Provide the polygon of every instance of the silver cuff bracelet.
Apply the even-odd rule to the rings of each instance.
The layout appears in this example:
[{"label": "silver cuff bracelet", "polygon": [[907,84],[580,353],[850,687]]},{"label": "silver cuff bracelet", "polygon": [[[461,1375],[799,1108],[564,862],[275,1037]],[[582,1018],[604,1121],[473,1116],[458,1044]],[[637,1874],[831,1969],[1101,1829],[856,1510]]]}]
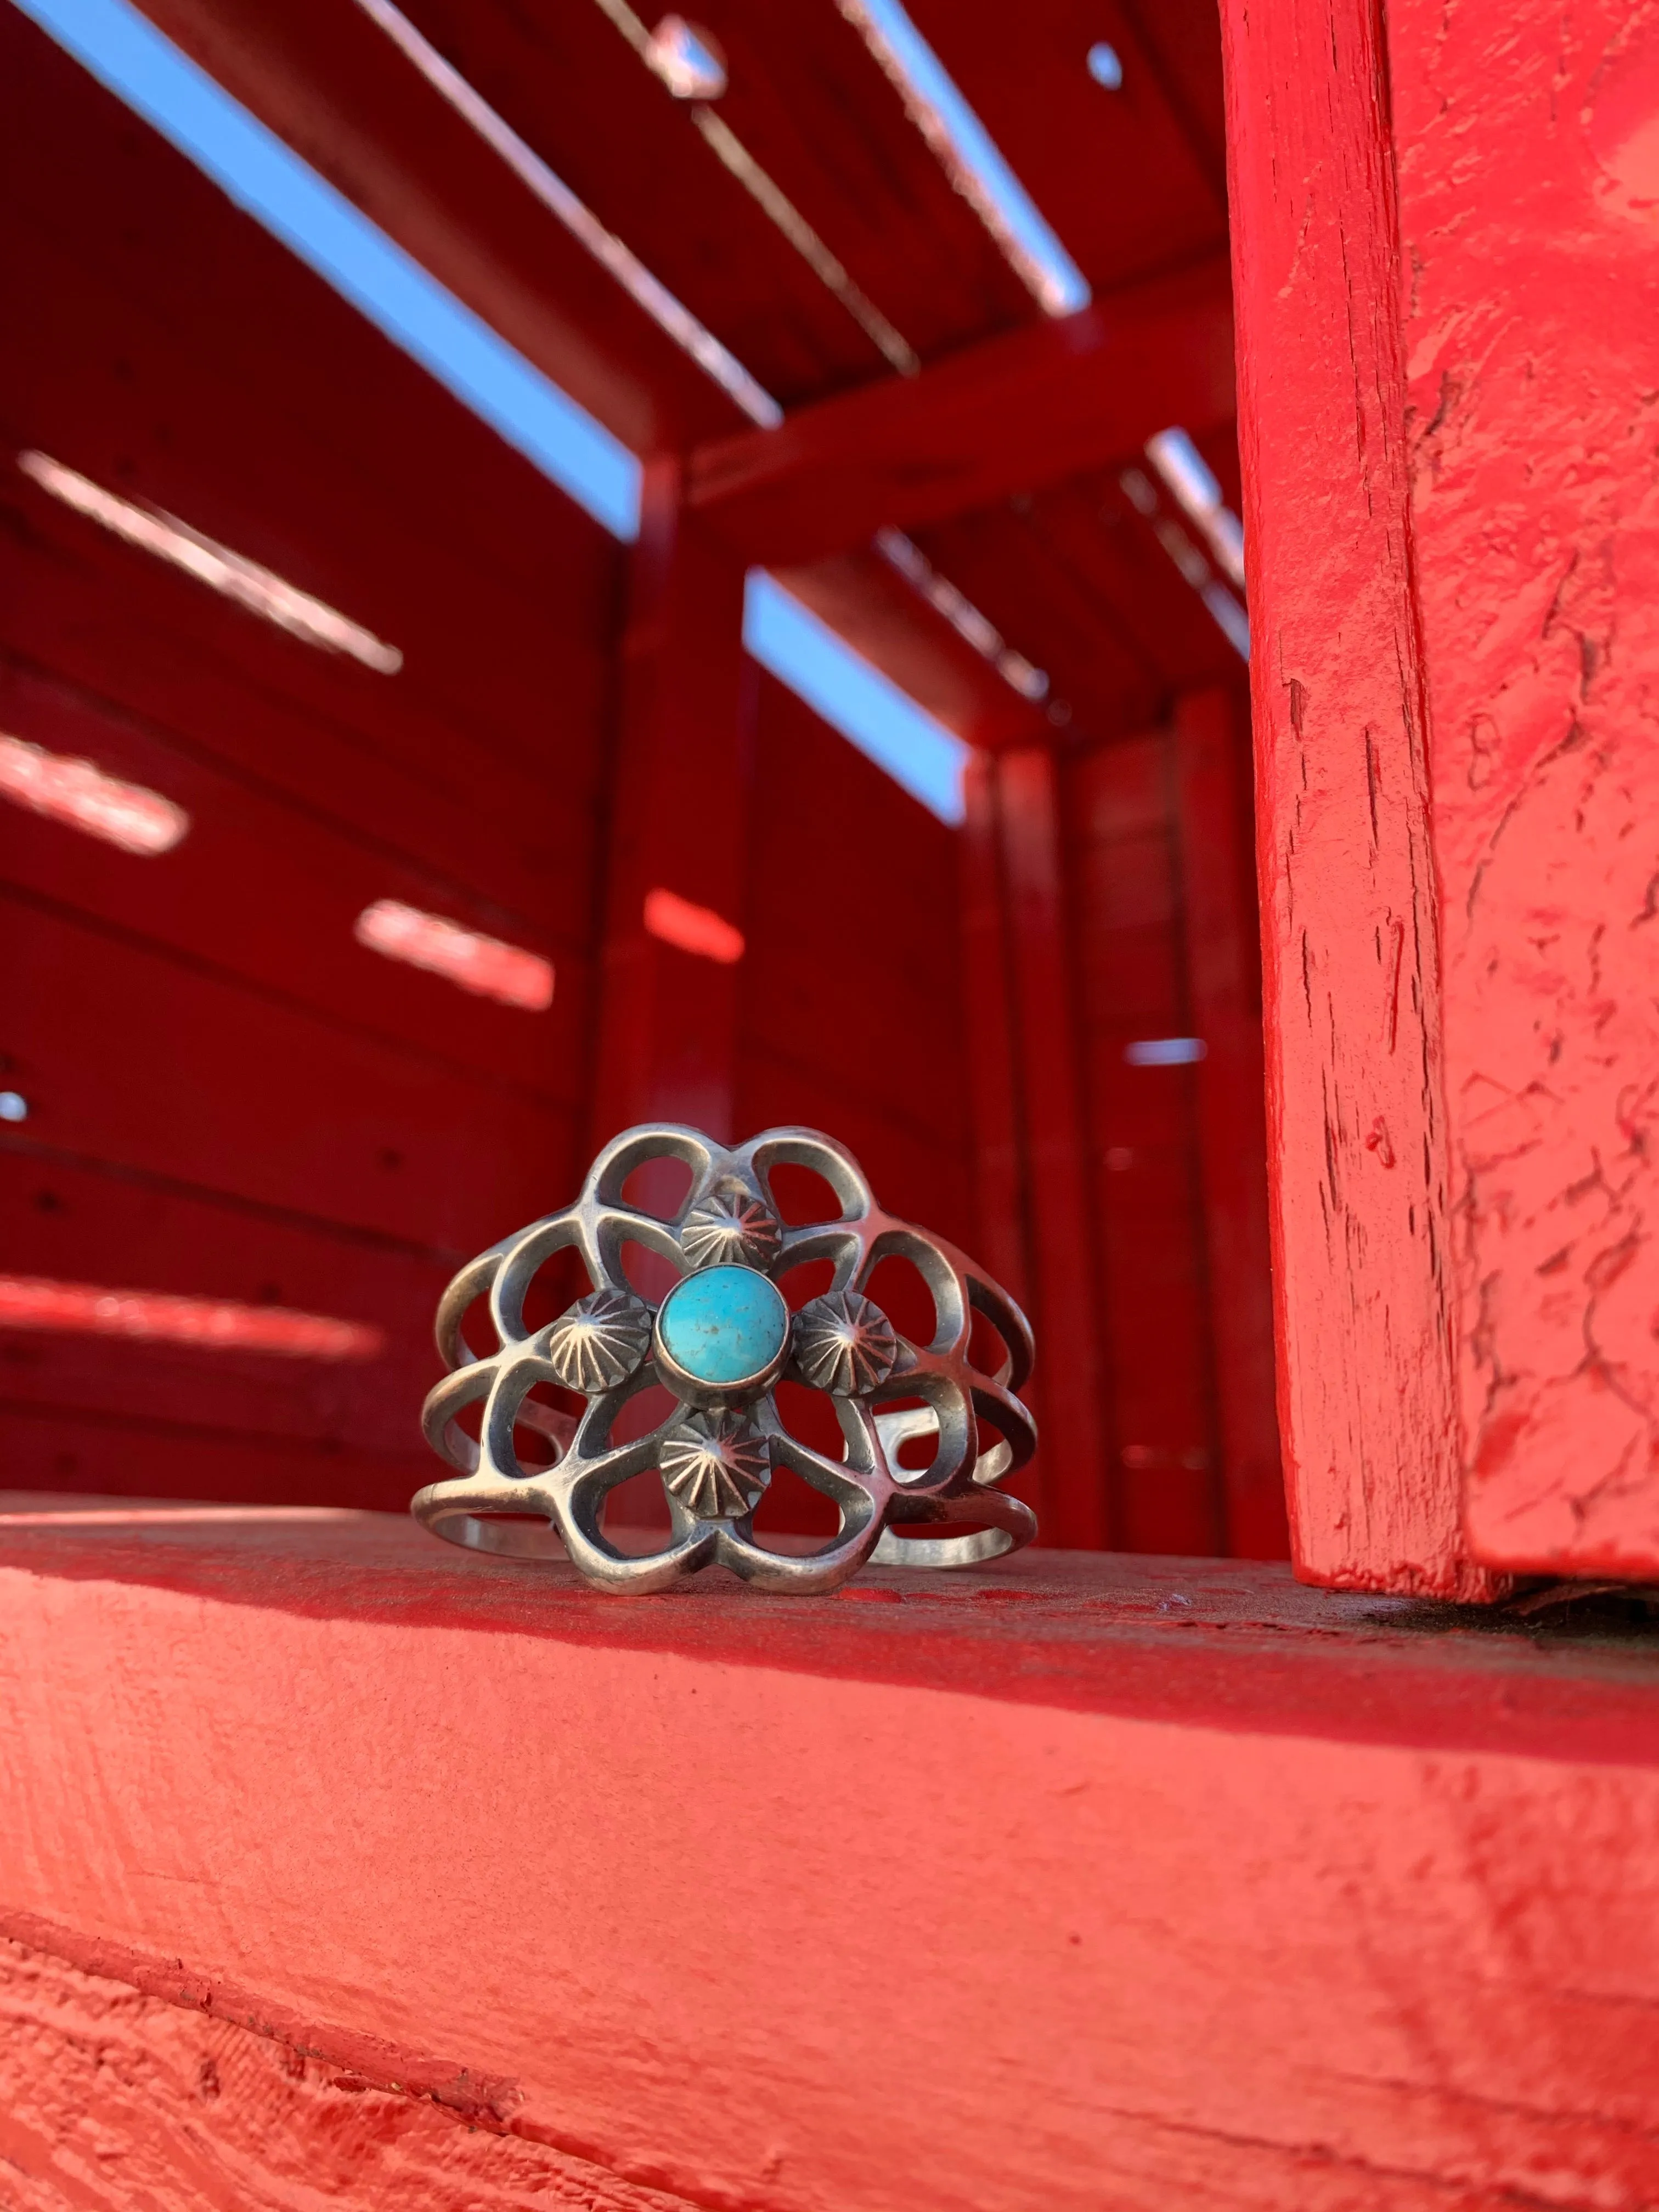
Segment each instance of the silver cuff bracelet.
[{"label": "silver cuff bracelet", "polygon": [[[1036,1424],[1018,1395],[1033,1362],[1030,1328],[1010,1296],[943,1239],[884,1213],[852,1154],[830,1138],[805,1128],[775,1128],[731,1151],[689,1127],[663,1123],[624,1131],[594,1161],[576,1203],[492,1247],[459,1272],[440,1301],[436,1340],[450,1373],[429,1393],[422,1417],[427,1439],[455,1474],[419,1492],[410,1510],[432,1532],[475,1549],[534,1559],[567,1555],[592,1583],[615,1591],[647,1593],[714,1563],[767,1592],[824,1593],[868,1562],[930,1568],[977,1564],[1031,1541],[1036,1525],[1030,1508],[995,1486],[1032,1456]],[[814,1549],[775,1550],[756,1537],[752,1519],[777,1467],[788,1467],[835,1504],[840,1527]],[[605,1500],[619,1485],[654,1468],[665,1492],[671,1528],[658,1550],[622,1550],[604,1531]],[[932,1340],[912,1343],[867,1292],[876,1268],[892,1256],[914,1263],[933,1301]],[[826,1394],[843,1438],[839,1459],[818,1452],[784,1426],[774,1394],[781,1381]],[[593,1287],[548,1326],[527,1328],[526,1295],[541,1268],[571,1247]],[[830,1186],[840,1215],[800,1224],[787,1224],[772,1193],[772,1172],[784,1163],[811,1170]],[[681,1163],[691,1178],[677,1214],[664,1219],[622,1198],[635,1171],[660,1159]],[[678,1278],[655,1304],[629,1285],[622,1261],[629,1243],[658,1255]],[[615,1433],[629,1401],[655,1385],[672,1394],[673,1410],[647,1433],[619,1440]],[[791,1314],[779,1280],[811,1261],[830,1263],[830,1285]],[[498,1350],[476,1356],[460,1333],[469,1309],[485,1298]],[[976,1317],[1000,1340],[988,1372],[969,1352]],[[521,1466],[514,1431],[537,1433],[552,1463]],[[531,1395],[542,1384],[585,1401],[580,1414],[561,1411]],[[896,1526],[969,1524],[962,1533],[896,1537]],[[903,1446],[932,1443],[931,1462],[916,1471],[899,1462]],[[456,1417],[482,1401],[477,1443]]]}]

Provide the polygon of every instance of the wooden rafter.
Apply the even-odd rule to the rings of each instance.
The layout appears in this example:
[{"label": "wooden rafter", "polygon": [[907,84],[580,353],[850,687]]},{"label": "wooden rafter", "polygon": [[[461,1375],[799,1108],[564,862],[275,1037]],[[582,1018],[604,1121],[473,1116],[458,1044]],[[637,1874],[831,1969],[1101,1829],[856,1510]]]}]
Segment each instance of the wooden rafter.
[{"label": "wooden rafter", "polygon": [[1234,405],[1231,307],[1226,263],[1216,257],[1179,274],[1126,289],[1072,316],[990,339],[909,379],[890,379],[793,412],[779,430],[742,434],[702,447],[690,459],[689,502],[751,562],[805,562],[856,547],[883,526],[916,527],[1055,482],[1140,447],[1148,435],[1174,422],[1203,431],[1231,418]]}]

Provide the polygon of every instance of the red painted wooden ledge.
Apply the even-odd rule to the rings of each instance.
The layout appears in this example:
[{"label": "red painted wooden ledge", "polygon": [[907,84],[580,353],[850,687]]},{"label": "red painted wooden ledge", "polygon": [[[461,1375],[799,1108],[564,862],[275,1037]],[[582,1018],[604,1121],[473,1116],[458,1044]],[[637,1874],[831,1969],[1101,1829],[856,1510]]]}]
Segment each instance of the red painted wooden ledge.
[{"label": "red painted wooden ledge", "polygon": [[449,1552],[395,1518],[289,1510],[143,1507],[12,1494],[0,1534],[6,2011],[0,2152],[22,2206],[297,2203],[270,2162],[356,2203],[828,2208],[1344,2207],[1640,2206],[1658,2194],[1659,1649],[1634,1630],[1577,1636],[1390,1599],[1300,1589],[1277,1567],[1044,1553],[951,1582],[878,1574],[830,1601],[765,1601],[717,1587],[619,1604],[550,1574]]}]

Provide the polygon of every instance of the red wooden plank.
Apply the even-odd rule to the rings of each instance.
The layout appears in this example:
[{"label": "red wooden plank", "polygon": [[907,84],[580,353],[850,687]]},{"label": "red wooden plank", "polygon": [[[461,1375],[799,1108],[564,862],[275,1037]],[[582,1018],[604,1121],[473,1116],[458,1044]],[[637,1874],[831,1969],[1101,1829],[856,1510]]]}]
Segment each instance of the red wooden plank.
[{"label": "red wooden plank", "polygon": [[[9,356],[0,410],[17,444],[54,446],[112,487],[170,507],[401,641],[408,663],[395,678],[373,674],[294,641],[65,512],[5,467],[5,495],[21,500],[27,535],[68,546],[143,605],[149,622],[186,631],[191,665],[174,672],[180,692],[193,685],[204,641],[243,655],[249,673],[294,690],[315,724],[342,716],[391,739],[381,748],[386,810],[411,758],[423,752],[454,793],[459,769],[486,782],[488,764],[515,751],[524,764],[517,798],[501,791],[501,814],[520,819],[546,769],[549,660],[561,666],[563,720],[556,737],[566,787],[592,798],[610,680],[605,642],[617,616],[617,553],[604,533],[160,141],[25,26],[26,40],[3,78],[18,211],[4,244],[9,280],[31,300],[37,343]],[[10,588],[33,653],[40,652],[49,624]],[[149,640],[110,647],[111,662],[154,661]],[[268,772],[280,777],[293,744],[265,743]],[[218,310],[204,324],[204,294]]]},{"label": "red wooden plank", "polygon": [[[210,1200],[155,1179],[105,1171],[12,1141],[0,1156],[0,1244],[9,1274],[289,1309],[365,1323],[385,1338],[374,1357],[334,1360],[0,1327],[0,1392],[14,1412],[139,1425],[198,1437],[198,1462],[214,1437],[258,1448],[267,1463],[274,1440],[419,1464],[418,1405],[441,1369],[431,1340],[432,1314],[453,1267],[446,1255],[331,1231],[324,1224]],[[339,1502],[369,1505],[385,1498],[343,1493]],[[145,1463],[151,1486],[163,1478],[153,1455]],[[174,1494],[193,1494],[178,1475],[169,1478]]]},{"label": "red wooden plank", "polygon": [[904,112],[899,97],[843,13],[833,8],[781,9],[763,0],[714,0],[697,17],[725,50],[729,82],[718,113],[783,189],[871,300],[890,317],[924,361],[1004,327],[1034,319],[1038,312],[1030,293]]},{"label": "red wooden plank", "polygon": [[[404,567],[399,540],[404,534],[448,572],[489,580],[516,606],[581,635],[591,604],[614,596],[620,557],[606,532],[197,169],[19,18],[9,19],[0,104],[11,216],[0,250],[42,336],[62,328],[70,354],[47,375],[44,345],[7,359],[7,384],[53,406],[61,384],[96,390],[85,431],[99,432],[106,410],[120,410],[131,431],[165,425],[170,450],[162,457],[114,447],[131,465],[188,469],[193,452],[210,446],[216,464],[198,471],[201,491],[232,505],[243,469],[258,472],[267,522],[297,541],[323,583],[361,532],[380,540],[356,584],[374,590]],[[344,544],[315,523],[315,489],[281,442],[298,441],[324,460]],[[434,447],[454,453],[454,467],[432,466]]]},{"label": "red wooden plank", "polygon": [[54,1498],[60,1493],[144,1498],[159,1495],[240,1505],[347,1509],[401,1515],[416,1490],[430,1480],[431,1457],[416,1447],[404,1452],[379,1453],[333,1443],[310,1445],[289,1437],[86,1411],[74,1401],[44,1407],[0,1397],[0,1455],[11,1477]]},{"label": "red wooden plank", "polygon": [[1031,489],[1133,450],[1173,419],[1207,427],[1231,416],[1234,407],[1231,301],[1220,263],[1211,260],[1194,269],[1113,295],[1074,316],[990,339],[911,379],[894,380],[797,410],[781,428],[726,439],[694,454],[690,481],[692,506],[755,562],[804,562],[863,544],[884,524],[911,528]]},{"label": "red wooden plank", "polygon": [[[959,842],[958,870],[962,920],[963,1030],[967,1043],[967,1091],[970,1109],[975,1235],[971,1248],[1028,1313],[1035,1310],[1036,1268],[1029,1191],[1030,1170],[1024,1120],[1024,1089],[1014,976],[1010,891],[1005,865],[997,769],[987,754],[976,752],[966,764],[963,786],[965,815]],[[1044,1472],[1041,1457],[1006,1486],[1036,1509],[1041,1504]],[[1036,1379],[1024,1394],[1041,1419],[1049,1349],[1046,1340],[1038,1343]]]},{"label": "red wooden plank", "polygon": [[[100,534],[71,557],[52,546],[46,559],[22,559],[0,531],[0,600],[10,636],[27,640],[27,656],[5,652],[12,701],[44,717],[48,696],[104,722],[166,733],[159,740],[319,813],[347,834],[373,837],[381,850],[461,896],[489,896],[503,917],[523,915],[533,927],[553,930],[563,900],[548,880],[557,873],[559,831],[594,818],[580,782],[570,811],[510,766],[474,755],[427,717],[401,703],[376,714],[373,700],[297,646],[290,657],[246,618],[201,623],[193,634],[173,587],[118,556]],[[27,738],[45,719],[15,732]]]},{"label": "red wooden plank", "polygon": [[[1499,1567],[1650,1578],[1659,1571],[1659,1238],[1656,1237],[1655,822],[1659,791],[1650,717],[1659,635],[1659,519],[1646,431],[1659,382],[1659,313],[1651,157],[1640,152],[1659,92],[1652,32],[1613,0],[1577,12],[1562,32],[1533,1],[1446,27],[1418,4],[1389,9],[1386,25],[1404,264],[1414,273],[1400,301],[1418,611],[1426,670],[1433,827],[1442,927],[1445,1086],[1450,1110],[1466,1528],[1480,1558]],[[1550,52],[1549,83],[1521,58]]]},{"label": "red wooden plank", "polygon": [[[398,648],[404,661],[395,675],[379,674],[273,630],[289,658],[319,660],[359,689],[406,695],[495,751],[528,763],[545,743],[547,666],[558,659],[573,724],[591,726],[605,704],[610,673],[599,647],[614,623],[618,569],[611,542],[527,467],[501,504],[503,533],[489,564],[461,552],[417,498],[386,499],[373,479],[343,466],[308,424],[258,406],[260,394],[198,342],[163,331],[50,242],[40,250],[20,228],[7,250],[6,262],[60,304],[37,315],[39,345],[9,363],[0,398],[0,453],[7,503],[21,502],[39,526],[78,543],[105,534],[95,522],[51,512],[58,503],[14,470],[20,450],[39,449],[118,495],[162,509],[316,596]],[[477,430],[454,406],[430,406],[377,424],[365,410],[354,428],[384,471],[407,467],[415,452],[462,475],[477,453]],[[215,623],[249,632],[270,628],[140,549],[119,547],[125,566],[146,568]],[[289,362],[319,402],[331,319],[323,317],[315,341],[267,325],[269,352]],[[545,542],[525,544],[540,520]]]},{"label": "red wooden plank", "polygon": [[1226,125],[1222,56],[1218,12],[1204,0],[1191,0],[1148,11],[1138,0],[1124,0],[1123,14],[1139,35],[1160,94],[1176,120],[1182,137],[1208,179],[1218,203],[1224,206],[1226,196]]},{"label": "red wooden plank", "polygon": [[1480,1596],[1492,1585],[1468,1559],[1459,1522],[1462,1456],[1455,1374],[1451,1167],[1443,1089],[1443,1006],[1419,620],[1413,596],[1400,266],[1386,75],[1375,12],[1360,0],[1278,0],[1266,7],[1224,6],[1243,460],[1255,649],[1252,657],[1281,1423],[1295,1553],[1303,1572],[1328,1582]]},{"label": "red wooden plank", "polygon": [[1097,750],[1071,764],[1061,787],[1086,1096],[1092,1208],[1107,1321],[1103,1351],[1115,1406],[1114,1541],[1129,1549],[1201,1553],[1224,1548],[1193,1067],[1128,1064],[1125,1050],[1133,1042],[1191,1034],[1185,987],[1168,741],[1159,733]]},{"label": "red wooden plank", "polygon": [[[7,1527],[0,1635],[13,1829],[0,1871],[7,1933],[208,2019],[228,2016],[386,2092],[333,2108],[346,2195],[376,2168],[372,2143],[422,2108],[389,2103],[390,2084],[453,2098],[477,2132],[583,2158],[634,2185],[774,2212],[975,2205],[994,2212],[1223,2205],[1246,2212],[1498,2212],[1520,2200],[1641,2205],[1658,2191],[1659,2084],[1642,2022],[1659,1996],[1659,1887],[1645,1844],[1659,1808],[1659,1716],[1643,1635],[1541,1639],[1512,1620],[1476,1634],[1409,1605],[1296,1589],[1284,1569],[1036,1556],[938,1583],[883,1572],[841,1599],[798,1604],[708,1589],[678,1603],[620,1607],[549,1573],[443,1551],[410,1526],[363,1521]],[[206,2160],[255,2086],[227,2064],[218,2099],[162,2095],[152,2118]],[[890,2041],[906,2053],[906,2098],[871,2097],[870,2053]],[[1042,2128],[986,2126],[987,2079]],[[29,2070],[25,2112],[54,2109],[46,2042]],[[848,1860],[885,1871],[848,1911]],[[721,1864],[688,1916],[686,1867]]]},{"label": "red wooden plank", "polygon": [[1054,761],[1048,751],[1029,747],[1000,755],[996,769],[1023,1101],[1034,1318],[1044,1351],[1037,1399],[1043,1437],[1036,1468],[1045,1540],[1068,1547],[1098,1547],[1119,1537],[1110,1521],[1107,1352],[1091,1220],[1091,1176],[1083,1122],[1078,1013],[1061,847],[1063,831]]},{"label": "red wooden plank", "polygon": [[[175,849],[157,857],[128,855],[71,826],[40,818],[0,798],[0,879],[134,939],[366,1033],[412,1048],[472,1077],[573,1106],[584,1088],[592,969],[579,870],[558,901],[556,939],[540,921],[503,914],[489,892],[465,892],[387,852],[381,842],[222,770],[72,691],[0,663],[0,727],[61,756],[90,757],[105,771],[161,793],[187,811],[191,826]],[[476,996],[439,976],[388,959],[355,940],[354,927],[366,906],[390,898],[543,952],[556,963],[556,998],[547,1012],[530,1012]]]},{"label": "red wooden plank", "polygon": [[1244,1558],[1287,1557],[1288,1538],[1277,1418],[1268,1221],[1258,930],[1248,792],[1249,709],[1236,690],[1190,694],[1177,705],[1174,733],[1188,993],[1195,1030],[1207,1054],[1196,1073],[1197,1105],[1228,1552]]},{"label": "red wooden plank", "polygon": [[[913,16],[1091,283],[1099,289],[1191,258],[1221,243],[1226,230],[1226,201],[1221,164],[1223,134],[1215,15],[1205,0],[1161,0],[1155,9],[1129,0],[1048,0],[1022,9],[1016,23],[985,0],[917,0]],[[1086,57],[1096,42],[1110,43],[1123,64],[1123,87],[1109,92],[1090,77]]]},{"label": "red wooden plank", "polygon": [[[563,769],[579,821],[593,817],[599,717],[572,715],[568,747],[547,745],[541,762],[513,757],[447,720],[412,689],[307,645],[60,508],[42,494],[13,506],[0,484],[0,516],[15,523],[24,511],[33,545],[24,551],[12,530],[3,532],[4,635],[13,652],[70,678],[79,688],[119,699],[125,692],[149,720],[169,722],[173,698],[245,696],[266,726],[284,720],[290,735],[314,718],[322,725],[318,750],[337,757],[356,751],[374,769],[368,784],[424,785],[428,809],[438,796],[495,826],[517,804],[521,848],[527,828],[541,830],[544,848],[557,832],[561,801],[547,779],[550,766]],[[131,663],[146,683],[129,678],[125,639],[149,631]],[[280,759],[268,764],[273,781],[292,775]],[[229,731],[211,742],[228,750],[240,742]],[[319,796],[308,761],[301,779]],[[372,803],[361,817],[374,822]]]},{"label": "red wooden plank", "polygon": [[883,371],[878,349],[696,131],[685,106],[673,99],[600,9],[589,6],[526,14],[507,7],[415,0],[404,11],[435,47],[659,278],[775,398],[787,404]]},{"label": "red wooden plank", "polygon": [[635,1121],[661,1118],[688,1122],[726,1142],[736,1139],[732,1097],[737,989],[733,966],[678,949],[647,928],[646,900],[663,889],[741,932],[744,926],[743,866],[752,756],[753,678],[742,653],[743,568],[684,512],[678,464],[665,460],[648,465],[627,629],[623,641],[622,703],[607,827],[606,895],[591,1131],[596,1146]]},{"label": "red wooden plank", "polygon": [[860,1163],[883,1204],[894,1212],[945,1236],[977,1257],[967,1164],[955,1130],[946,1130],[945,1142],[931,1135],[912,1110],[896,1110],[850,1073],[809,1061],[797,1062],[757,1039],[738,1066],[738,1127],[745,1137],[767,1127],[793,1123],[821,1128],[845,1144]]},{"label": "red wooden plank", "polygon": [[453,292],[619,437],[638,451],[717,434],[740,419],[735,406],[570,235],[360,11],[343,12],[324,0],[295,0],[280,11],[220,0],[157,0],[146,11],[162,29]]},{"label": "red wooden plank", "polygon": [[[580,2204],[586,2212],[696,2212],[688,2200],[641,2185],[553,2147],[457,2124],[454,2109],[380,2085],[373,2057],[352,2039],[308,2052],[266,2032],[167,2002],[147,1976],[144,1993],[105,1972],[89,1973],[23,1943],[0,1943],[0,2001],[9,2031],[0,2048],[0,2146],[19,2207],[62,2202],[66,2190],[101,2208],[119,2201],[104,2193],[112,2136],[123,2145],[114,2187],[141,2166],[152,2191],[179,2205],[208,2191],[223,2201],[280,2200],[296,2176],[362,2208],[415,2199],[428,2212],[520,2212],[527,2203]],[[76,2177],[91,2172],[94,2196]]]},{"label": "red wooden plank", "polygon": [[520,1093],[459,1073],[438,1059],[362,1035],[144,945],[139,941],[8,892],[3,900],[10,955],[4,1039],[10,1082],[30,1100],[30,1134],[52,1147],[466,1255],[556,1202],[574,1173],[575,1109],[539,1105]]},{"label": "red wooden plank", "polygon": [[[880,349],[698,131],[686,104],[673,99],[599,9],[576,6],[530,15],[508,7],[413,0],[406,13],[603,220],[779,399],[790,405],[885,372]],[[930,161],[898,118],[898,103],[846,28],[831,17],[791,74],[801,98],[732,52],[737,94],[711,112],[769,170],[779,135],[795,131],[785,191],[826,163],[802,155],[816,138],[851,137],[875,122],[860,183],[881,193],[853,232],[836,219],[843,189],[836,169],[811,197],[825,220],[825,243],[863,282],[864,244],[884,221],[910,246],[901,259],[890,245],[875,276],[876,302],[901,327],[925,276],[929,231],[896,187],[894,167],[914,173]],[[976,246],[966,210],[942,221],[941,252]],[[993,296],[1006,319],[1018,310],[1018,288],[1010,278]],[[852,116],[827,72],[850,78],[859,86]],[[962,333],[975,337],[992,322],[982,307]],[[949,188],[929,194],[928,215],[949,198]],[[749,138],[758,123],[766,153]]]}]

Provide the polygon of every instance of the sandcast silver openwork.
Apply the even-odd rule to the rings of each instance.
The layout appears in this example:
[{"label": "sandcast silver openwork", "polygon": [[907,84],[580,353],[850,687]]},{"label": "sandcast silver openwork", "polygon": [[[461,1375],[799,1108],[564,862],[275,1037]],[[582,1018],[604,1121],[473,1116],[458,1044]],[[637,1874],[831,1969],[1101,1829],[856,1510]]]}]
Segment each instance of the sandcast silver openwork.
[{"label": "sandcast silver openwork", "polygon": [[[1030,1542],[1036,1529],[1030,1508],[996,1486],[1032,1456],[1036,1425],[1018,1395],[1032,1365],[1031,1331],[1010,1296],[945,1240],[883,1212],[853,1155],[829,1137],[805,1128],[777,1127],[731,1150],[685,1127],[662,1123],[625,1131],[599,1153],[574,1204],[494,1246],[459,1272],[439,1304],[437,1343],[450,1372],[429,1394],[422,1418],[428,1442],[455,1474],[419,1492],[410,1510],[434,1533],[477,1549],[538,1559],[566,1553],[591,1582],[616,1591],[647,1593],[714,1563],[769,1592],[831,1591],[866,1562],[933,1568],[976,1564]],[[808,1550],[757,1536],[753,1518],[778,1468],[789,1467],[836,1507],[837,1533]],[[671,1526],[657,1548],[636,1553],[605,1534],[605,1501],[622,1483],[654,1469],[661,1479]],[[892,1257],[911,1262],[933,1300],[933,1334],[924,1344],[907,1338],[872,1294],[872,1277]],[[780,1416],[775,1386],[787,1380],[827,1395],[842,1433],[842,1456],[834,1459],[793,1435]],[[530,1327],[526,1298],[538,1274],[565,1249],[574,1249],[592,1287],[550,1324]],[[787,1223],[773,1194],[772,1173],[784,1163],[813,1170],[831,1189],[840,1213],[805,1224]],[[681,1163],[691,1177],[678,1212],[667,1219],[623,1199],[629,1176],[659,1159]],[[665,1261],[676,1278],[655,1301],[629,1285],[622,1255],[629,1243]],[[780,1285],[809,1262],[830,1263],[830,1283],[792,1313]],[[648,1389],[669,1393],[672,1409],[641,1435],[626,1409]],[[485,1301],[497,1349],[476,1354],[461,1334],[469,1310]],[[975,1364],[975,1319],[998,1340],[994,1366]],[[525,1467],[516,1439],[535,1434],[551,1464]],[[586,1401],[578,1413],[533,1395],[539,1385]],[[482,1407],[477,1443],[458,1419],[475,1402]],[[902,1463],[906,1447],[932,1454],[920,1468]],[[901,1524],[931,1533],[896,1537]]]}]

